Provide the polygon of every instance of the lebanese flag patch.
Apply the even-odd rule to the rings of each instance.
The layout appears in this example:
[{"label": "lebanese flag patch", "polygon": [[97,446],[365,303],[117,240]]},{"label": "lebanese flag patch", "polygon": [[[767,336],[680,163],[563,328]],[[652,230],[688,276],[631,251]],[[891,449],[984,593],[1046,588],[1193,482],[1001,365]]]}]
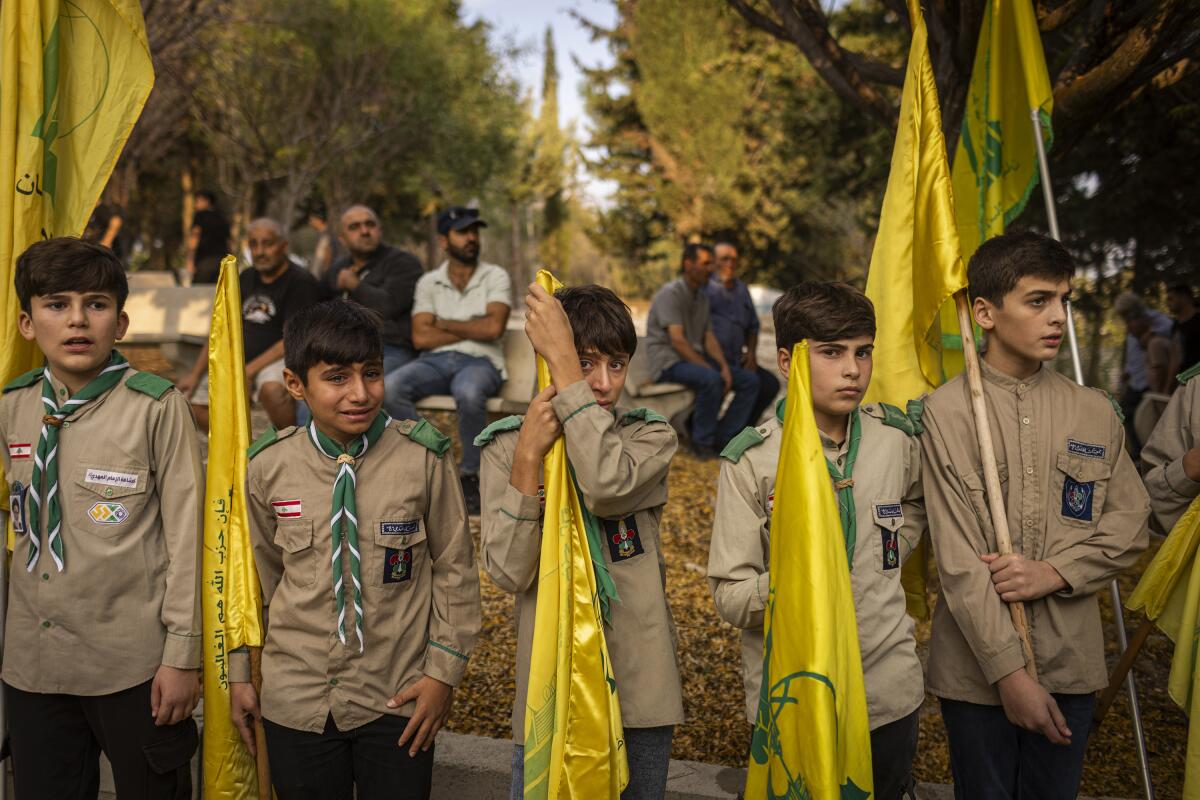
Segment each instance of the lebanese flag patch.
[{"label": "lebanese flag patch", "polygon": [[9,449],[10,459],[14,460],[21,459],[29,459],[32,455],[33,447],[31,443],[10,443],[8,446]]},{"label": "lebanese flag patch", "polygon": [[294,500],[289,500],[273,501],[272,506],[277,518],[300,518],[302,514],[301,502],[298,498]]}]

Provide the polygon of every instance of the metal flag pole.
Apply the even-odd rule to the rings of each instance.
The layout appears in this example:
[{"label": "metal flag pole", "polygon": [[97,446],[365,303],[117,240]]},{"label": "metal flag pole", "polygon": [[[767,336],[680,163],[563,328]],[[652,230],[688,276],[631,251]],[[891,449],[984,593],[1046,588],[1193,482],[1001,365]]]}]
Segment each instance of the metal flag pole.
[{"label": "metal flag pole", "polygon": [[[9,554],[7,548],[8,515],[0,510],[0,532],[4,535],[5,541],[0,544],[0,657],[2,657],[4,645],[3,623],[6,617],[7,588],[9,573]],[[8,800],[8,772],[11,765],[11,759],[6,758],[0,761],[0,800]],[[7,709],[4,700],[4,693],[0,691],[0,743],[7,738],[8,730]]]},{"label": "metal flag pole", "polygon": [[[1146,742],[1134,674],[1131,668],[1127,674],[1125,682],[1129,700],[1144,793],[1146,800],[1155,800],[1149,765]],[[1045,146],[1041,126],[1039,109],[1031,109],[1031,119],[1037,150],[1041,180],[1050,234],[1056,240],[1061,241]],[[1114,618],[1118,641],[1122,654],[1129,648],[1119,584],[1114,578],[1109,587],[1113,605]],[[1076,382],[1081,386],[1085,384],[1072,309],[1068,302],[1067,309],[1067,338]]]}]

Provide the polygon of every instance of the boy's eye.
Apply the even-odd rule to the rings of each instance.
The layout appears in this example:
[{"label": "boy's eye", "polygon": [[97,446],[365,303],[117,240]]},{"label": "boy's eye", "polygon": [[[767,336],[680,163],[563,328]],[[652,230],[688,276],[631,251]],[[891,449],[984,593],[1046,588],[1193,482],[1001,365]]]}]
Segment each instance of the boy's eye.
[{"label": "boy's eye", "polygon": [[609,365],[610,371],[622,371],[626,366],[624,362],[620,361],[610,361]]},{"label": "boy's eye", "polygon": [[856,351],[856,358],[868,358],[872,356],[873,350],[870,348],[862,348]]},{"label": "boy's eye", "polygon": [[373,380],[380,378],[382,374],[382,370],[378,368],[369,368],[363,372],[366,379]]},{"label": "boy's eye", "polygon": [[344,383],[346,379],[345,375],[341,373],[336,373],[326,377],[326,381],[337,384]]},{"label": "boy's eye", "polygon": [[580,367],[585,373],[589,371],[594,367],[591,361],[582,359],[580,361]]}]

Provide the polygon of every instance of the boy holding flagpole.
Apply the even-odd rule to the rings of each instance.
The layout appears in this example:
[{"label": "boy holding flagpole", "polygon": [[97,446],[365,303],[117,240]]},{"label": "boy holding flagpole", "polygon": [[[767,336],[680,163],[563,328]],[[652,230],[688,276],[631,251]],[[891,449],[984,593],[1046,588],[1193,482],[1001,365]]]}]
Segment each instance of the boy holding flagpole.
[{"label": "boy holding flagpole", "polygon": [[[860,405],[872,376],[875,318],[872,303],[858,290],[844,283],[806,283],[790,288],[773,306],[780,371],[788,375],[794,345],[809,339],[813,411],[838,507],[850,570],[869,717],[874,795],[882,800],[897,800],[913,787],[911,771],[917,743],[919,708],[924,698],[922,670],[900,580],[901,566],[924,535],[925,516],[921,500],[918,424],[899,409],[885,404]],[[742,631],[743,667],[748,719],[754,723],[759,709],[763,662],[763,623],[770,582],[770,526],[786,406],[781,401],[774,418],[758,428],[747,428],[723,450],[708,575],[719,615]]]},{"label": "boy holding flagpole", "polygon": [[620,706],[630,778],[622,800],[660,800],[664,796],[674,727],[683,721],[682,691],[676,657],[677,636],[665,592],[665,562],[659,541],[659,524],[667,496],[667,473],[678,442],[668,420],[649,410],[617,408],[638,338],[627,306],[610,290],[596,285],[561,289],[554,296],[535,283],[527,296],[526,332],[536,352],[546,360],[554,382],[534,398],[525,416],[508,417],[488,427],[475,441],[483,447],[481,552],[485,570],[499,586],[517,596],[518,618],[517,688],[513,716],[514,756],[511,798],[524,797],[525,713],[537,602],[542,530],[541,488],[544,456],[562,435],[583,505],[597,520],[603,539],[593,551],[602,586],[610,586],[605,633]]},{"label": "boy holding flagpole", "polygon": [[[1100,615],[1095,595],[1117,574],[1133,565],[1147,545],[1148,498],[1125,448],[1122,422],[1104,392],[1080,386],[1043,366],[1061,347],[1074,264],[1064,246],[1048,237],[1025,233],[997,236],[978,248],[967,269],[974,320],[987,334],[982,383],[1005,508],[1012,532],[1013,553],[999,556],[987,495],[970,394],[964,376],[956,377],[931,394],[924,403],[922,446],[925,495],[941,587],[933,621],[928,670],[929,690],[941,699],[957,798],[1076,797],[1096,692],[1108,684]],[[1029,664],[1009,612],[1010,603],[1024,603],[1035,664]]]}]

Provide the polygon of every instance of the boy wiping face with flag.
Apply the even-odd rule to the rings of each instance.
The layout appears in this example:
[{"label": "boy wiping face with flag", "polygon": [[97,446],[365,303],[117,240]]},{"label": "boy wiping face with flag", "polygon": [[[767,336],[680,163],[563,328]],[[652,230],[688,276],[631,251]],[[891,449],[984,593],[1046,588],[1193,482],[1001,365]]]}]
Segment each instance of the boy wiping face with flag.
[{"label": "boy wiping face with flag", "polygon": [[[923,535],[925,519],[921,501],[917,423],[897,408],[881,404],[859,405],[871,379],[875,321],[872,303],[858,290],[843,283],[807,283],[790,288],[773,307],[780,371],[787,376],[795,343],[809,339],[813,411],[837,500],[850,571],[870,723],[875,797],[893,800],[912,787],[911,768],[917,741],[917,712],[924,698],[922,671],[900,581],[901,565]],[[708,575],[720,617],[743,630],[743,670],[749,720],[754,723],[759,703],[763,661],[763,619],[769,590],[770,527],[785,408],[781,402],[775,417],[760,427],[744,429],[723,451]]]}]

